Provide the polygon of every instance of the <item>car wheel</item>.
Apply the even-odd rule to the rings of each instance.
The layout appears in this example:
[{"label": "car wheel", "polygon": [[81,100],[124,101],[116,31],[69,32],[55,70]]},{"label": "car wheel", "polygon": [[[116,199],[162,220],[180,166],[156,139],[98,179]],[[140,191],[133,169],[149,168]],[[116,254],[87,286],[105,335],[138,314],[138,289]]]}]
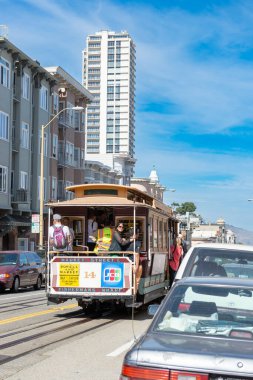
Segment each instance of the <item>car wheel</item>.
[{"label": "car wheel", "polygon": [[35,291],[36,290],[40,290],[42,285],[42,280],[40,275],[37,280],[37,282],[34,286]]},{"label": "car wheel", "polygon": [[17,293],[19,289],[20,283],[19,278],[17,277],[15,277],[13,283],[11,290],[15,293]]}]

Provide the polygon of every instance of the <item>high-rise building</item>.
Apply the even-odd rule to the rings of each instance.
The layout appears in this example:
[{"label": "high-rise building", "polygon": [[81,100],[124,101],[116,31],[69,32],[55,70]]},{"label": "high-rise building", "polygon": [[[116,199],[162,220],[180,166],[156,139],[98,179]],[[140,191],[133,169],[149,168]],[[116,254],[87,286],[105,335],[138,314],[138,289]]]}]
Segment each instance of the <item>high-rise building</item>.
[{"label": "high-rise building", "polygon": [[126,31],[118,33],[110,31],[101,31],[87,37],[86,48],[83,52],[83,85],[94,95],[94,101],[87,107],[86,130],[85,159],[91,161],[96,161],[101,162],[115,170],[121,175],[121,183],[129,185],[134,171],[135,160],[134,156],[135,152],[135,45],[129,34]]}]

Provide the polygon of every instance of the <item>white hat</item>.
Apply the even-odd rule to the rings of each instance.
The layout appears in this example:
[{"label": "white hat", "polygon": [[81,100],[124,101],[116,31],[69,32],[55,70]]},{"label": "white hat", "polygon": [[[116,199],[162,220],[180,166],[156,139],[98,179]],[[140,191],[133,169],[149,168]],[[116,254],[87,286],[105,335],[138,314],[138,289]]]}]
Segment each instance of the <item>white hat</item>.
[{"label": "white hat", "polygon": [[53,220],[61,220],[61,215],[59,214],[54,214],[53,216]]}]

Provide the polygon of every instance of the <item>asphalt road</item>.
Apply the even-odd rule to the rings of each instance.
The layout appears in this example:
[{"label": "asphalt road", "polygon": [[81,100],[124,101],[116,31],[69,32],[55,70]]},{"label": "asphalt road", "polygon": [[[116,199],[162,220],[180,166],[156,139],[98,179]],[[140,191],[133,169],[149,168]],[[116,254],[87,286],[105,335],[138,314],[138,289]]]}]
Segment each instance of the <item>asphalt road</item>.
[{"label": "asphalt road", "polygon": [[1,314],[0,325],[0,379],[21,380],[55,380],[59,379],[64,380],[84,379],[91,380],[118,380],[124,355],[128,349],[134,342],[134,338],[140,336],[150,323],[145,310],[140,311],[134,315],[134,321],[125,313],[114,313],[109,309],[103,310],[102,315],[85,315],[74,300],[57,306],[47,306],[45,291],[22,290],[17,294],[6,292],[0,295],[0,310]]}]

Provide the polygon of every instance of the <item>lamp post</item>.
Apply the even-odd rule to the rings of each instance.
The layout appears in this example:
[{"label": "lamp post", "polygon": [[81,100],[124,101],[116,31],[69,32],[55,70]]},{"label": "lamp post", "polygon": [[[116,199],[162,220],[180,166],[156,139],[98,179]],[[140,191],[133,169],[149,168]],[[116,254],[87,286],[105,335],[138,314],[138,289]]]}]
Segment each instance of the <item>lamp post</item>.
[{"label": "lamp post", "polygon": [[64,108],[57,113],[46,125],[42,125],[41,128],[41,145],[40,166],[40,212],[39,217],[40,215],[39,222],[39,250],[43,252],[43,227],[44,229],[43,221],[43,217],[44,195],[44,131],[53,121],[55,119],[63,112],[67,110],[72,110],[79,111],[84,110],[84,107],[78,106],[74,107],[68,107]]}]

